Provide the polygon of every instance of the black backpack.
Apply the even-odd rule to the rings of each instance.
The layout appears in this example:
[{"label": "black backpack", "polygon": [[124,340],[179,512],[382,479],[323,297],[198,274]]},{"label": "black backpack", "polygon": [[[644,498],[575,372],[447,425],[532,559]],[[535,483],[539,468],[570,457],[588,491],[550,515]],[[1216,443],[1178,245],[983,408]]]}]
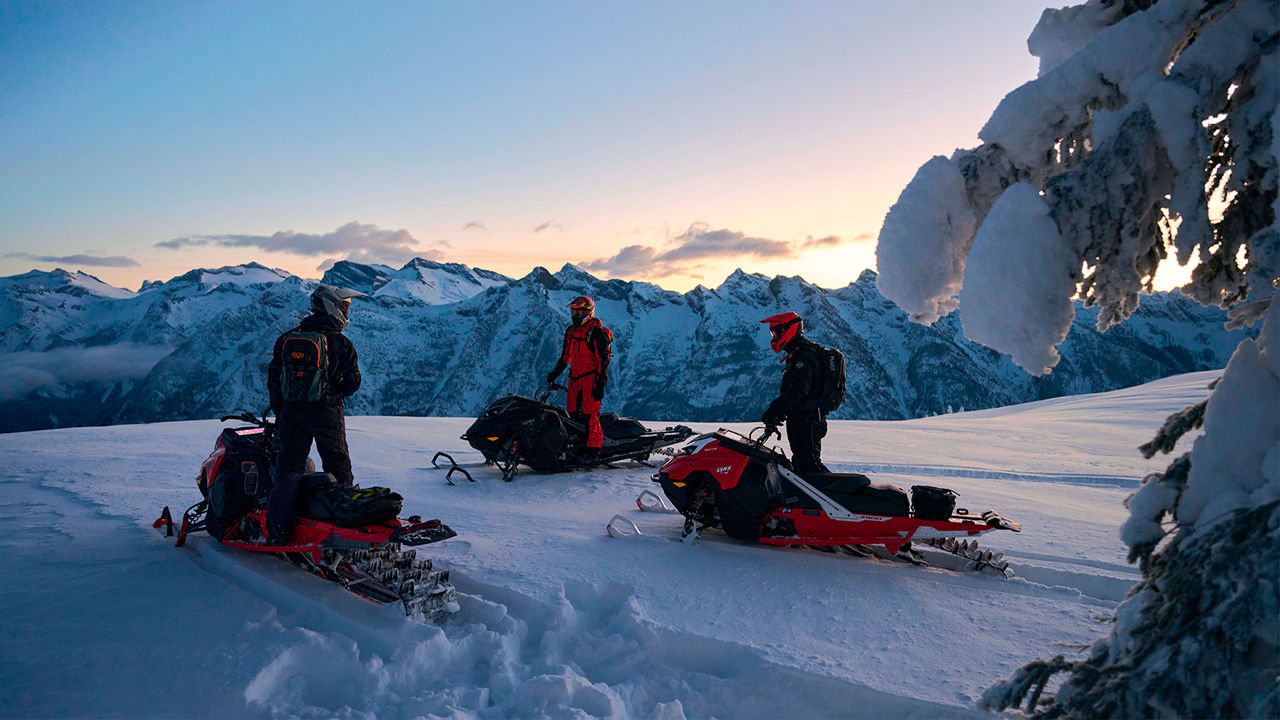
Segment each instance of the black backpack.
[{"label": "black backpack", "polygon": [[318,402],[328,394],[329,375],[328,360],[328,337],[324,332],[295,329],[285,335],[281,345],[281,371],[280,386],[283,399],[286,403],[307,402]]},{"label": "black backpack", "polygon": [[315,520],[333,523],[339,527],[352,528],[381,523],[395,518],[402,509],[403,500],[402,496],[386,488],[378,487],[361,488],[357,486],[326,484],[311,489],[304,495],[300,496],[297,511],[299,515]]},{"label": "black backpack", "polygon": [[818,362],[820,369],[820,387],[817,397],[819,409],[825,413],[832,412],[841,406],[845,397],[846,379],[845,357],[842,352],[834,348],[820,347],[818,351]]}]

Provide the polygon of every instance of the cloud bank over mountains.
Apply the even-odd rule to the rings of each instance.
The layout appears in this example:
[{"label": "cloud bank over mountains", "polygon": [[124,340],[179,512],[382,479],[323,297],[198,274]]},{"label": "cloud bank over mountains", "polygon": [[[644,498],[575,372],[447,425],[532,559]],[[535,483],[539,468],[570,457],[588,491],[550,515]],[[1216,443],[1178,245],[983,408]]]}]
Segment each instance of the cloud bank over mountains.
[{"label": "cloud bank over mountains", "polygon": [[[818,238],[807,236],[805,240],[794,243],[780,240],[750,236],[743,232],[723,228],[713,230],[710,224],[696,221],[683,233],[660,247],[636,244],[627,246],[611,257],[592,260],[578,264],[582,269],[604,273],[611,277],[661,278],[679,274],[690,275],[713,261],[740,261],[745,259],[768,260],[785,260],[797,257],[799,250],[840,246],[846,242],[845,238],[833,234]],[[874,239],[873,233],[863,233],[851,239],[855,241]]]},{"label": "cloud bank over mountains", "polygon": [[90,254],[77,254],[62,256],[40,255],[23,252],[10,252],[3,256],[7,258],[24,259],[42,263],[52,263],[76,266],[89,266],[114,268],[133,267],[138,267],[139,263],[130,257],[122,256],[105,256]]},{"label": "cloud bank over mountains", "polygon": [[352,221],[329,233],[317,234],[284,230],[268,235],[238,234],[204,235],[188,235],[157,243],[155,247],[176,250],[190,247],[215,246],[238,248],[246,247],[307,257],[327,257],[325,261],[316,266],[318,270],[326,270],[341,260],[370,264],[400,265],[415,257],[422,257],[433,260],[442,259],[443,253],[436,247],[426,247],[405,229],[392,230]]}]

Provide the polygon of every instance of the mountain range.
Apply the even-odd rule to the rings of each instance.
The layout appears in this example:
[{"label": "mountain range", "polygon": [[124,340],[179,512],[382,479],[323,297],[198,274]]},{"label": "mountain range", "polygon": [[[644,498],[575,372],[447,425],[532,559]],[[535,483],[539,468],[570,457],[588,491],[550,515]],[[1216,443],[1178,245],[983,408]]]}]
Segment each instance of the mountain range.
[{"label": "mountain range", "polygon": [[[1204,307],[1174,291],[1144,295],[1135,315],[1104,333],[1095,331],[1096,312],[1080,306],[1054,373],[1034,378],[1013,365],[1009,358],[965,339],[954,313],[929,326],[915,324],[876,289],[876,274],[869,270],[844,288],[826,290],[797,277],[772,277],[736,271],[719,286],[678,293],[644,282],[599,279],[568,263],[555,274],[539,267],[520,279],[466,266],[415,259],[401,268],[339,261],[319,281],[360,290],[347,332],[359,352],[364,385],[348,402],[349,415],[472,416],[500,394],[536,392],[557,358],[570,299],[585,293],[596,300],[597,314],[614,332],[614,360],[604,409],[648,419],[753,421],[777,391],[781,368],[759,319],[789,309],[803,315],[808,336],[845,352],[848,376],[846,402],[831,417],[894,420],[1117,389],[1180,373],[1221,368],[1247,331],[1225,331],[1223,311]],[[147,283],[137,292],[116,288],[84,273],[59,270],[0,278],[0,356],[9,370],[0,381],[0,431],[205,418],[266,407],[265,368],[274,339],[305,316],[314,281],[255,264],[194,270],[168,281]]]}]

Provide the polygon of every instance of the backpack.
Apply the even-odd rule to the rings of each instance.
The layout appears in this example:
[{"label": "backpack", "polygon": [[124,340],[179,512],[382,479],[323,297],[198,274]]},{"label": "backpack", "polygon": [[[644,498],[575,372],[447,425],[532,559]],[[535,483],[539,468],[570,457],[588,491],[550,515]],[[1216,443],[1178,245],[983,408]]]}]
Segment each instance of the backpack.
[{"label": "backpack", "polygon": [[328,337],[324,332],[295,329],[285,335],[281,345],[281,371],[280,386],[283,400],[287,403],[321,401],[328,393],[329,378],[328,361]]},{"label": "backpack", "polygon": [[825,413],[831,412],[839,408],[843,402],[845,396],[846,380],[845,358],[842,352],[834,348],[820,347],[817,354],[820,371],[820,386],[817,398],[819,409]]},{"label": "backpack", "polygon": [[357,486],[321,485],[300,497],[297,509],[298,514],[309,519],[333,523],[339,527],[352,528],[387,522],[397,516],[402,508],[403,500],[402,496],[386,488],[378,487],[361,488]]}]

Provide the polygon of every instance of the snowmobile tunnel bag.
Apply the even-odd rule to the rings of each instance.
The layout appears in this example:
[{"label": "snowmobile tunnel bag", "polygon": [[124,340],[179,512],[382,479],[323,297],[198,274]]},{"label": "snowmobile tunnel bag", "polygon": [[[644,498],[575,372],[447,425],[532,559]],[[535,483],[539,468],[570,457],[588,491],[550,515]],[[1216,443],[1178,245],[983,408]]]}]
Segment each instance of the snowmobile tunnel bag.
[{"label": "snowmobile tunnel bag", "polygon": [[385,522],[394,518],[399,514],[403,504],[402,496],[386,488],[377,487],[361,488],[354,486],[318,483],[299,495],[298,515],[318,521],[331,522],[339,527],[353,528]]},{"label": "snowmobile tunnel bag", "polygon": [[952,516],[956,503],[957,494],[951,490],[932,486],[914,485],[911,489],[911,498],[915,517],[930,520],[947,520]]}]

